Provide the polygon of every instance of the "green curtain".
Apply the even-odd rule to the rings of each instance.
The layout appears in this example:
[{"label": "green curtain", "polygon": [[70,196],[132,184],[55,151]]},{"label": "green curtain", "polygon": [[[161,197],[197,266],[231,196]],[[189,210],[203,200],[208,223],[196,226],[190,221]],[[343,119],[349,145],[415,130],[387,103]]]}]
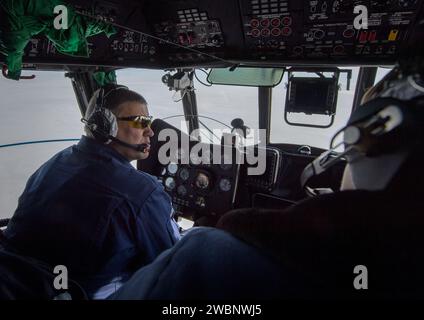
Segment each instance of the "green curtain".
[{"label": "green curtain", "polygon": [[94,80],[96,81],[98,85],[102,87],[106,85],[106,84],[115,83],[116,83],[116,75],[115,71],[111,71],[107,72],[99,71],[100,72],[95,72],[93,75]]},{"label": "green curtain", "polygon": [[[2,53],[6,55],[6,63],[8,67],[8,74],[10,78],[18,80],[21,72],[22,60],[25,48],[31,37],[40,34],[44,35],[53,42],[57,50],[61,53],[74,56],[85,57],[89,57],[87,38],[94,35],[104,32],[108,37],[117,32],[114,28],[106,23],[78,15],[71,6],[67,6],[63,0],[1,0],[0,4],[3,12],[3,17],[0,22],[0,49]],[[68,10],[68,29],[64,30],[58,30],[54,28],[53,22],[55,17],[54,8],[58,5],[65,5]]]}]

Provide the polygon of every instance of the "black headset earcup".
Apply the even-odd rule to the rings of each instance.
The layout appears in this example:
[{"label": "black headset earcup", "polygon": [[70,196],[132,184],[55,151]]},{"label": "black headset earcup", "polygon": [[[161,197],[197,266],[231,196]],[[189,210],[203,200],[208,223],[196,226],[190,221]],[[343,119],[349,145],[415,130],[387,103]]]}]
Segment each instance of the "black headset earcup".
[{"label": "black headset earcup", "polygon": [[[348,122],[347,129],[352,128],[356,128],[356,132],[353,130],[348,131],[344,138],[345,145],[356,145],[362,153],[369,157],[375,157],[385,153],[392,152],[401,147],[404,143],[401,135],[403,130],[405,120],[404,118],[408,113],[408,103],[394,98],[384,98],[378,97],[371,100],[358,107],[352,114]],[[371,126],[369,130],[364,129],[361,123],[364,124],[371,125],[369,121],[385,109],[391,106],[395,107],[399,110],[401,120],[394,130],[381,134],[381,132],[375,135]],[[398,118],[396,114],[393,115],[394,119]]]},{"label": "black headset earcup", "polygon": [[96,109],[90,117],[89,116],[88,123],[89,127],[95,139],[102,143],[106,143],[110,140],[111,124],[105,113],[104,109],[102,108],[96,108]]}]

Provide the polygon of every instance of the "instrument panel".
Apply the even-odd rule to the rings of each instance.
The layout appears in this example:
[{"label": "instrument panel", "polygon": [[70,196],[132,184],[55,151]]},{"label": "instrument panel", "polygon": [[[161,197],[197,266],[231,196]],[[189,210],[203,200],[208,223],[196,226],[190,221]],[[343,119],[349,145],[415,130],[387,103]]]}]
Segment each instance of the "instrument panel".
[{"label": "instrument panel", "polygon": [[[397,54],[402,42],[406,41],[410,27],[415,18],[419,3],[415,0],[359,1],[351,0],[323,0],[301,1],[277,0],[243,0],[242,4],[243,24],[247,47],[253,51],[256,57],[291,59],[297,60],[303,58],[314,60],[329,58],[343,61],[346,57],[377,57],[381,59],[393,57]],[[356,15],[353,11],[357,5],[367,9],[367,29],[357,29],[354,22],[360,11]],[[358,23],[363,21],[359,19]]]},{"label": "instrument panel", "polygon": [[[62,63],[67,64],[147,67],[159,69],[189,66],[227,66],[235,61],[282,63],[292,64],[301,63],[345,64],[364,63],[392,64],[412,45],[419,43],[424,34],[419,22],[423,15],[423,0],[260,0],[216,0],[212,2],[204,0],[84,1],[72,0],[67,2],[79,11],[126,28],[117,27],[117,33],[108,38],[103,34],[87,38],[90,57],[72,57],[58,53],[51,42],[43,36],[34,36],[25,49],[24,63]],[[358,5],[367,8],[367,29],[357,29],[354,22],[358,15],[353,12]]]},{"label": "instrument panel", "polygon": [[212,163],[213,157],[213,153],[209,153],[210,161],[206,161],[204,156],[200,159],[191,158],[189,163],[184,164],[179,161],[160,166],[158,178],[163,185],[165,190],[171,197],[176,211],[187,215],[191,215],[195,218],[199,216],[208,215],[218,216],[230,210],[234,204],[237,188],[240,167],[240,163],[234,159],[229,158],[228,154],[237,155],[236,149],[230,148],[226,148],[227,152],[222,157],[222,162],[219,164]]},{"label": "instrument panel", "polygon": [[[192,163],[188,164],[184,164],[176,162],[172,162],[166,165],[162,165],[159,170],[158,179],[163,185],[165,190],[171,197],[176,210],[184,215],[190,215],[196,217],[207,215],[219,216],[233,208],[235,203],[236,197],[241,195],[236,192],[240,192],[239,185],[249,187],[250,192],[271,192],[276,185],[283,164],[282,159],[281,151],[275,148],[264,148],[262,151],[266,153],[264,173],[256,175],[249,175],[247,170],[258,166],[258,164],[252,165],[248,164],[246,160],[246,154],[241,155],[237,160],[228,156],[228,153],[223,156],[220,164],[212,164],[213,153],[208,154],[212,162],[208,163],[203,163],[197,159],[193,159]],[[235,149],[229,148],[236,156],[238,153]],[[257,153],[257,148],[246,151]],[[244,160],[240,160],[244,156]],[[250,196],[246,194],[243,196]]]},{"label": "instrument panel", "polygon": [[[229,145],[215,145],[203,143],[194,140],[190,141],[189,136],[164,120],[156,119],[152,124],[152,129],[156,133],[151,139],[151,147],[150,156],[146,159],[138,161],[137,168],[158,178],[171,198],[176,212],[186,217],[195,220],[202,216],[214,216],[218,217],[237,206],[242,201],[246,200],[247,206],[250,201],[251,193],[262,192],[270,192],[275,188],[282,169],[285,165],[281,150],[269,147],[265,148],[249,147],[241,150]],[[162,131],[171,129],[177,133],[179,143],[173,144],[170,140],[158,141]],[[160,161],[159,154],[168,155],[170,161]],[[248,169],[255,169],[250,173]]]}]

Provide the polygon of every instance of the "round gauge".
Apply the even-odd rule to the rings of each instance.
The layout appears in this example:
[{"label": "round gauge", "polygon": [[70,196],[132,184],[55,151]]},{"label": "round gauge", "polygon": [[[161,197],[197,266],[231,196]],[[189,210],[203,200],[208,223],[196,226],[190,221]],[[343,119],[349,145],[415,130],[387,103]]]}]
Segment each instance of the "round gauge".
[{"label": "round gauge", "polygon": [[220,165],[221,169],[226,170],[228,170],[232,168],[232,160],[231,156],[224,154],[221,159],[221,163]]},{"label": "round gauge", "polygon": [[196,178],[195,181],[195,183],[196,187],[202,190],[204,190],[208,188],[209,186],[209,178],[206,174],[202,173],[199,173]]},{"label": "round gauge", "polygon": [[174,178],[170,177],[168,177],[167,179],[166,177],[165,183],[165,187],[171,190],[173,190],[174,189],[176,184],[175,185],[175,181]]},{"label": "round gauge", "polygon": [[224,178],[220,180],[219,185],[220,190],[225,191],[223,192],[227,192],[230,191],[232,186],[231,185],[231,181],[229,179],[225,178]]},{"label": "round gauge", "polygon": [[170,163],[167,168],[168,172],[172,175],[176,175],[174,174],[176,173],[178,169],[178,165],[175,163]]},{"label": "round gauge", "polygon": [[177,188],[177,191],[178,195],[183,196],[185,196],[187,194],[187,190],[185,186],[181,185]]},{"label": "round gauge", "polygon": [[187,168],[183,168],[182,170],[181,168],[179,175],[182,180],[185,181],[189,179],[189,174],[190,176],[189,170]]},{"label": "round gauge", "polygon": [[206,206],[206,202],[204,198],[202,197],[197,197],[197,200],[196,198],[195,204],[199,207],[204,208]]}]

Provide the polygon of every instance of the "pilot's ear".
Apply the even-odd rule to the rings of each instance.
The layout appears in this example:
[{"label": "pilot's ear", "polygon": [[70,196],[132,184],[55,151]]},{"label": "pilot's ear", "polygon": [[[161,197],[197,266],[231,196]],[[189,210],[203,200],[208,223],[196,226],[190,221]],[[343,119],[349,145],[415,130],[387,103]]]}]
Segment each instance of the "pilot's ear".
[{"label": "pilot's ear", "polygon": [[351,169],[349,164],[346,164],[343,175],[340,190],[342,191],[351,190],[355,190],[356,188],[353,181]]}]

